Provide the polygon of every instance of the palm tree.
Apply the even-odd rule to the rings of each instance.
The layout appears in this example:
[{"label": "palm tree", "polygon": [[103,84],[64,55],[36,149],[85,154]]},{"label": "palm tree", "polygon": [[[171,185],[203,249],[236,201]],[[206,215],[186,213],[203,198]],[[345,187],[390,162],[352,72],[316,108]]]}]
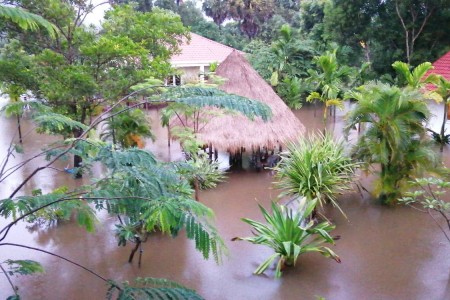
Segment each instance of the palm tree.
[{"label": "palm tree", "polygon": [[430,62],[426,62],[419,65],[412,70],[410,65],[406,63],[399,61],[395,61],[392,65],[396,72],[399,77],[400,77],[403,84],[404,85],[414,89],[420,89],[426,83],[423,79],[426,74],[429,70],[433,68],[432,64]]},{"label": "palm tree", "polygon": [[[443,76],[439,75],[432,74],[425,80],[429,83],[432,83],[436,87],[430,94],[433,98],[440,102],[443,102],[444,106],[443,119],[441,127],[440,134],[438,134],[438,140],[440,143],[440,150],[442,153],[444,144],[449,142],[448,140],[448,136],[445,135],[446,128],[445,127],[447,119],[448,106],[448,102],[450,98],[450,81],[446,80]],[[433,135],[436,136],[437,134],[433,132]]]},{"label": "palm tree", "polygon": [[54,25],[40,16],[29,12],[21,8],[2,5],[0,5],[0,19],[5,19],[10,21],[14,23],[24,30],[30,30],[35,31],[42,27],[46,29],[50,36],[54,37],[58,32],[58,30],[55,25]]},{"label": "palm tree", "polygon": [[379,177],[374,194],[387,204],[399,199],[408,180],[422,173],[426,170],[433,170],[436,166],[435,156],[426,137],[426,129],[424,125],[430,117],[430,112],[420,92],[410,89],[402,89],[386,84],[374,83],[360,87],[357,92],[352,92],[350,97],[358,101],[356,106],[348,115],[347,133],[358,124],[367,124],[367,129],[359,139],[353,150],[353,154],[356,158],[365,163],[367,168],[380,164]]},{"label": "palm tree", "polygon": [[331,106],[343,107],[343,103],[340,97],[343,89],[343,81],[351,74],[352,70],[349,66],[339,66],[336,55],[337,49],[332,52],[328,51],[323,55],[315,57],[314,61],[319,69],[319,71],[310,69],[308,70],[309,76],[308,80],[315,85],[315,92],[313,92],[307,97],[307,101],[311,102],[315,100],[325,103],[325,107],[323,119],[326,124],[328,107]]}]

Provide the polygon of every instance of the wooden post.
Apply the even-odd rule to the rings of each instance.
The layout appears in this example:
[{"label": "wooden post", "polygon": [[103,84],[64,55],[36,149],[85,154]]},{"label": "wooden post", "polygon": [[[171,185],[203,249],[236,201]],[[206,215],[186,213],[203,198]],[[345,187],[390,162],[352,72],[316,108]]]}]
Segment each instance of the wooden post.
[{"label": "wooden post", "polygon": [[215,147],[214,152],[214,158],[217,162],[218,158],[218,151]]},{"label": "wooden post", "polygon": [[213,151],[212,147],[212,143],[209,143],[209,159],[212,160],[212,156],[214,154],[212,153]]}]

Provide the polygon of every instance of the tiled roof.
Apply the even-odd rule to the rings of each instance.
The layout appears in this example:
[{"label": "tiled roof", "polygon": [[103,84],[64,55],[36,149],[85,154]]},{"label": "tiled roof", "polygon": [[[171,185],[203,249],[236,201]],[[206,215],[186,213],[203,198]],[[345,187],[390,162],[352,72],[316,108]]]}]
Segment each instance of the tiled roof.
[{"label": "tiled roof", "polygon": [[189,43],[185,39],[180,47],[181,49],[181,53],[173,56],[171,59],[171,63],[175,65],[182,63],[205,63],[218,62],[220,63],[228,57],[228,55],[235,49],[228,46],[219,43],[191,32],[191,39]]},{"label": "tiled roof", "polygon": [[450,51],[444,55],[433,63],[434,69],[431,70],[427,72],[427,74],[423,77],[425,77],[431,74],[437,74],[441,75],[447,79],[448,80],[450,80]]}]

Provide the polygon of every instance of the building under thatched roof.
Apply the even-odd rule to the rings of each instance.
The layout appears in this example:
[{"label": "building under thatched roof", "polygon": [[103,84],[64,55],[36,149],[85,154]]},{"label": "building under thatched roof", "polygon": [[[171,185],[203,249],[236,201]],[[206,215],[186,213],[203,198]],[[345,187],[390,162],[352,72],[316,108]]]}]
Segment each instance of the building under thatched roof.
[{"label": "building under thatched roof", "polygon": [[295,141],[304,134],[305,128],[292,112],[281,99],[258,73],[254,70],[246,59],[237,51],[233,51],[219,66],[216,71],[216,74],[226,79],[226,83],[219,88],[226,92],[260,101],[268,105],[272,111],[272,117],[270,121],[265,122],[259,117],[252,121],[246,117],[240,114],[225,115],[212,118],[201,128],[197,134],[198,139],[207,144],[211,144],[215,149],[225,151],[235,152],[239,150],[243,147],[248,150],[266,146],[269,150],[276,146],[284,145],[288,142]]}]

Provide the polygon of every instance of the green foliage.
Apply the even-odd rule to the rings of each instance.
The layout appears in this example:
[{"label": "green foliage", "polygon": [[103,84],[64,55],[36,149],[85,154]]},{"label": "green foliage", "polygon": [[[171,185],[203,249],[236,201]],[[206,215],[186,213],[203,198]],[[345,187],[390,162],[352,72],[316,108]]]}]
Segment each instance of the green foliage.
[{"label": "green foliage", "polygon": [[0,5],[0,19],[6,19],[18,25],[21,29],[28,30],[37,31],[42,26],[47,31],[50,36],[54,38],[60,32],[55,25],[49,22],[42,17],[38,15],[29,12],[23,9],[16,7],[12,7],[8,6]]},{"label": "green foliage", "polygon": [[355,158],[364,163],[366,169],[375,164],[380,164],[379,176],[374,193],[385,203],[391,203],[400,198],[408,180],[422,175],[426,171],[436,171],[437,163],[435,155],[426,136],[426,130],[424,126],[430,115],[429,110],[420,93],[410,89],[402,89],[385,84],[374,83],[360,87],[358,91],[351,94],[352,98],[357,100],[357,104],[353,110],[348,113],[346,132],[359,124],[367,126],[352,151]]},{"label": "green foliage", "polygon": [[95,213],[91,207],[81,198],[67,194],[67,189],[62,188],[56,190],[52,193],[43,195],[39,193],[32,196],[21,196],[14,199],[6,199],[0,200],[0,215],[5,218],[11,217],[15,220],[20,217],[25,216],[25,221],[36,224],[46,224],[50,225],[59,221],[69,221],[74,215],[78,224],[84,227],[87,231],[91,232],[95,230],[95,224],[97,220]]},{"label": "green foliage", "polygon": [[130,233],[125,233],[123,229],[136,233],[136,230],[148,233],[157,230],[173,235],[178,233],[182,228],[186,229],[188,238],[194,240],[197,248],[203,255],[206,260],[212,254],[219,263],[221,254],[225,247],[212,223],[213,213],[210,209],[192,198],[193,191],[190,186],[188,180],[179,174],[177,169],[171,163],[165,164],[156,161],[149,152],[133,148],[119,151],[106,147],[101,150],[96,160],[104,163],[109,169],[109,173],[105,178],[101,179],[96,183],[96,187],[91,196],[101,199],[95,201],[96,209],[106,209],[110,214],[121,215],[126,219],[127,228],[120,228],[123,243],[123,235],[131,237]]},{"label": "green foliage", "polygon": [[[427,178],[417,178],[409,183],[413,189],[412,191],[406,192],[403,198],[399,199],[399,203],[400,203],[421,209],[427,210],[444,234],[450,243],[450,238],[447,232],[450,231],[450,203],[444,199],[446,192],[450,187],[450,182],[437,178],[429,177]],[[432,215],[432,212],[437,213],[437,216],[445,220],[447,227],[447,231],[440,225],[435,216]]]},{"label": "green foliage", "polygon": [[135,109],[128,109],[125,107],[121,107],[111,113],[118,115],[110,117],[106,120],[105,127],[106,127],[100,136],[103,140],[110,139],[119,144],[122,148],[137,147],[143,147],[143,142],[140,137],[148,137],[154,139],[149,122],[146,118],[145,112],[137,108]]},{"label": "green foliage", "polygon": [[60,134],[64,136],[68,136],[70,134],[75,130],[86,130],[87,126],[66,116],[60,114],[48,112],[46,113],[38,115],[32,119],[37,124],[37,129],[36,129],[38,133],[53,134]]},{"label": "green foliage", "polygon": [[252,226],[254,231],[254,237],[236,238],[233,240],[243,240],[248,241],[254,244],[267,246],[273,249],[275,252],[255,270],[254,274],[260,274],[267,270],[274,261],[278,259],[276,266],[276,278],[282,276],[282,267],[295,265],[298,258],[301,254],[312,252],[316,252],[340,262],[340,258],[329,248],[321,245],[325,243],[334,244],[334,240],[329,233],[336,227],[327,221],[314,225],[314,221],[310,220],[310,216],[318,200],[307,201],[305,200],[299,202],[299,207],[297,211],[284,206],[272,202],[272,215],[264,207],[259,206],[262,213],[267,224],[245,218],[242,220]]},{"label": "green foliage", "polygon": [[226,93],[220,90],[214,88],[198,87],[181,87],[170,89],[161,95],[161,99],[180,103],[199,108],[206,107],[216,107],[240,112],[251,119],[255,117],[261,117],[265,122],[271,118],[271,110],[267,105],[258,101],[235,95]]},{"label": "green foliage", "polygon": [[121,286],[114,282],[110,282],[107,294],[105,299],[133,300],[137,299],[174,300],[202,300],[203,298],[194,291],[187,288],[175,282],[164,279],[152,278],[146,277],[148,278],[137,278],[134,285],[130,285],[128,282],[124,282]]},{"label": "green foliage", "polygon": [[177,163],[178,172],[181,174],[193,185],[195,179],[198,183],[200,189],[206,189],[215,188],[217,184],[224,181],[226,177],[225,175],[225,171],[219,169],[219,162],[215,161],[210,161],[206,155],[193,155],[187,162]]},{"label": "green foliage", "polygon": [[286,78],[278,85],[276,89],[277,93],[285,102],[290,108],[297,109],[301,108],[303,104],[303,100],[312,87],[311,87],[310,83],[303,79],[300,79],[296,77]]},{"label": "green foliage", "polygon": [[8,265],[9,269],[7,271],[10,276],[15,275],[30,275],[38,273],[44,273],[44,269],[41,264],[35,261],[31,260],[12,260],[8,259],[2,263]]},{"label": "green foliage", "polygon": [[423,86],[425,82],[424,81],[424,76],[429,70],[433,68],[432,64],[430,62],[426,62],[421,64],[415,67],[411,72],[410,67],[407,63],[396,61],[392,65],[396,72],[404,86],[408,86],[412,88],[419,88]]},{"label": "green foliage", "polygon": [[[371,62],[375,72],[379,75],[392,72],[391,63],[396,60],[403,61],[416,65],[424,61],[434,61],[448,50],[448,43],[443,42],[446,38],[443,28],[449,25],[450,21],[449,15],[450,5],[449,1],[433,0],[411,0],[397,1],[393,0],[381,1],[358,0],[350,1],[335,0],[329,1],[325,8],[325,15],[323,25],[325,29],[324,36],[328,39],[337,43],[341,46],[348,46],[351,50],[351,60],[347,63],[358,64],[363,61]],[[399,16],[403,19],[405,29]]]},{"label": "green foliage", "polygon": [[336,200],[336,194],[350,190],[354,175],[355,170],[359,165],[353,162],[351,158],[345,154],[343,141],[334,141],[331,135],[319,135],[311,135],[307,138],[303,139],[296,143],[288,146],[286,154],[282,154],[281,161],[275,169],[277,172],[276,177],[278,181],[277,186],[286,190],[281,195],[291,195],[297,197],[304,197],[309,201],[317,200],[321,207],[326,201],[330,200],[342,212]]},{"label": "green foliage", "polygon": [[343,96],[343,91],[345,88],[345,81],[353,71],[349,66],[340,66],[337,59],[337,48],[333,52],[328,51],[324,54],[320,56],[316,56],[314,59],[319,71],[312,69],[308,70],[309,75],[308,79],[311,84],[314,85],[314,91],[307,97],[307,101],[319,100],[325,104],[324,117],[324,122],[326,122],[328,109],[329,106],[333,106],[342,107],[341,97]]}]

